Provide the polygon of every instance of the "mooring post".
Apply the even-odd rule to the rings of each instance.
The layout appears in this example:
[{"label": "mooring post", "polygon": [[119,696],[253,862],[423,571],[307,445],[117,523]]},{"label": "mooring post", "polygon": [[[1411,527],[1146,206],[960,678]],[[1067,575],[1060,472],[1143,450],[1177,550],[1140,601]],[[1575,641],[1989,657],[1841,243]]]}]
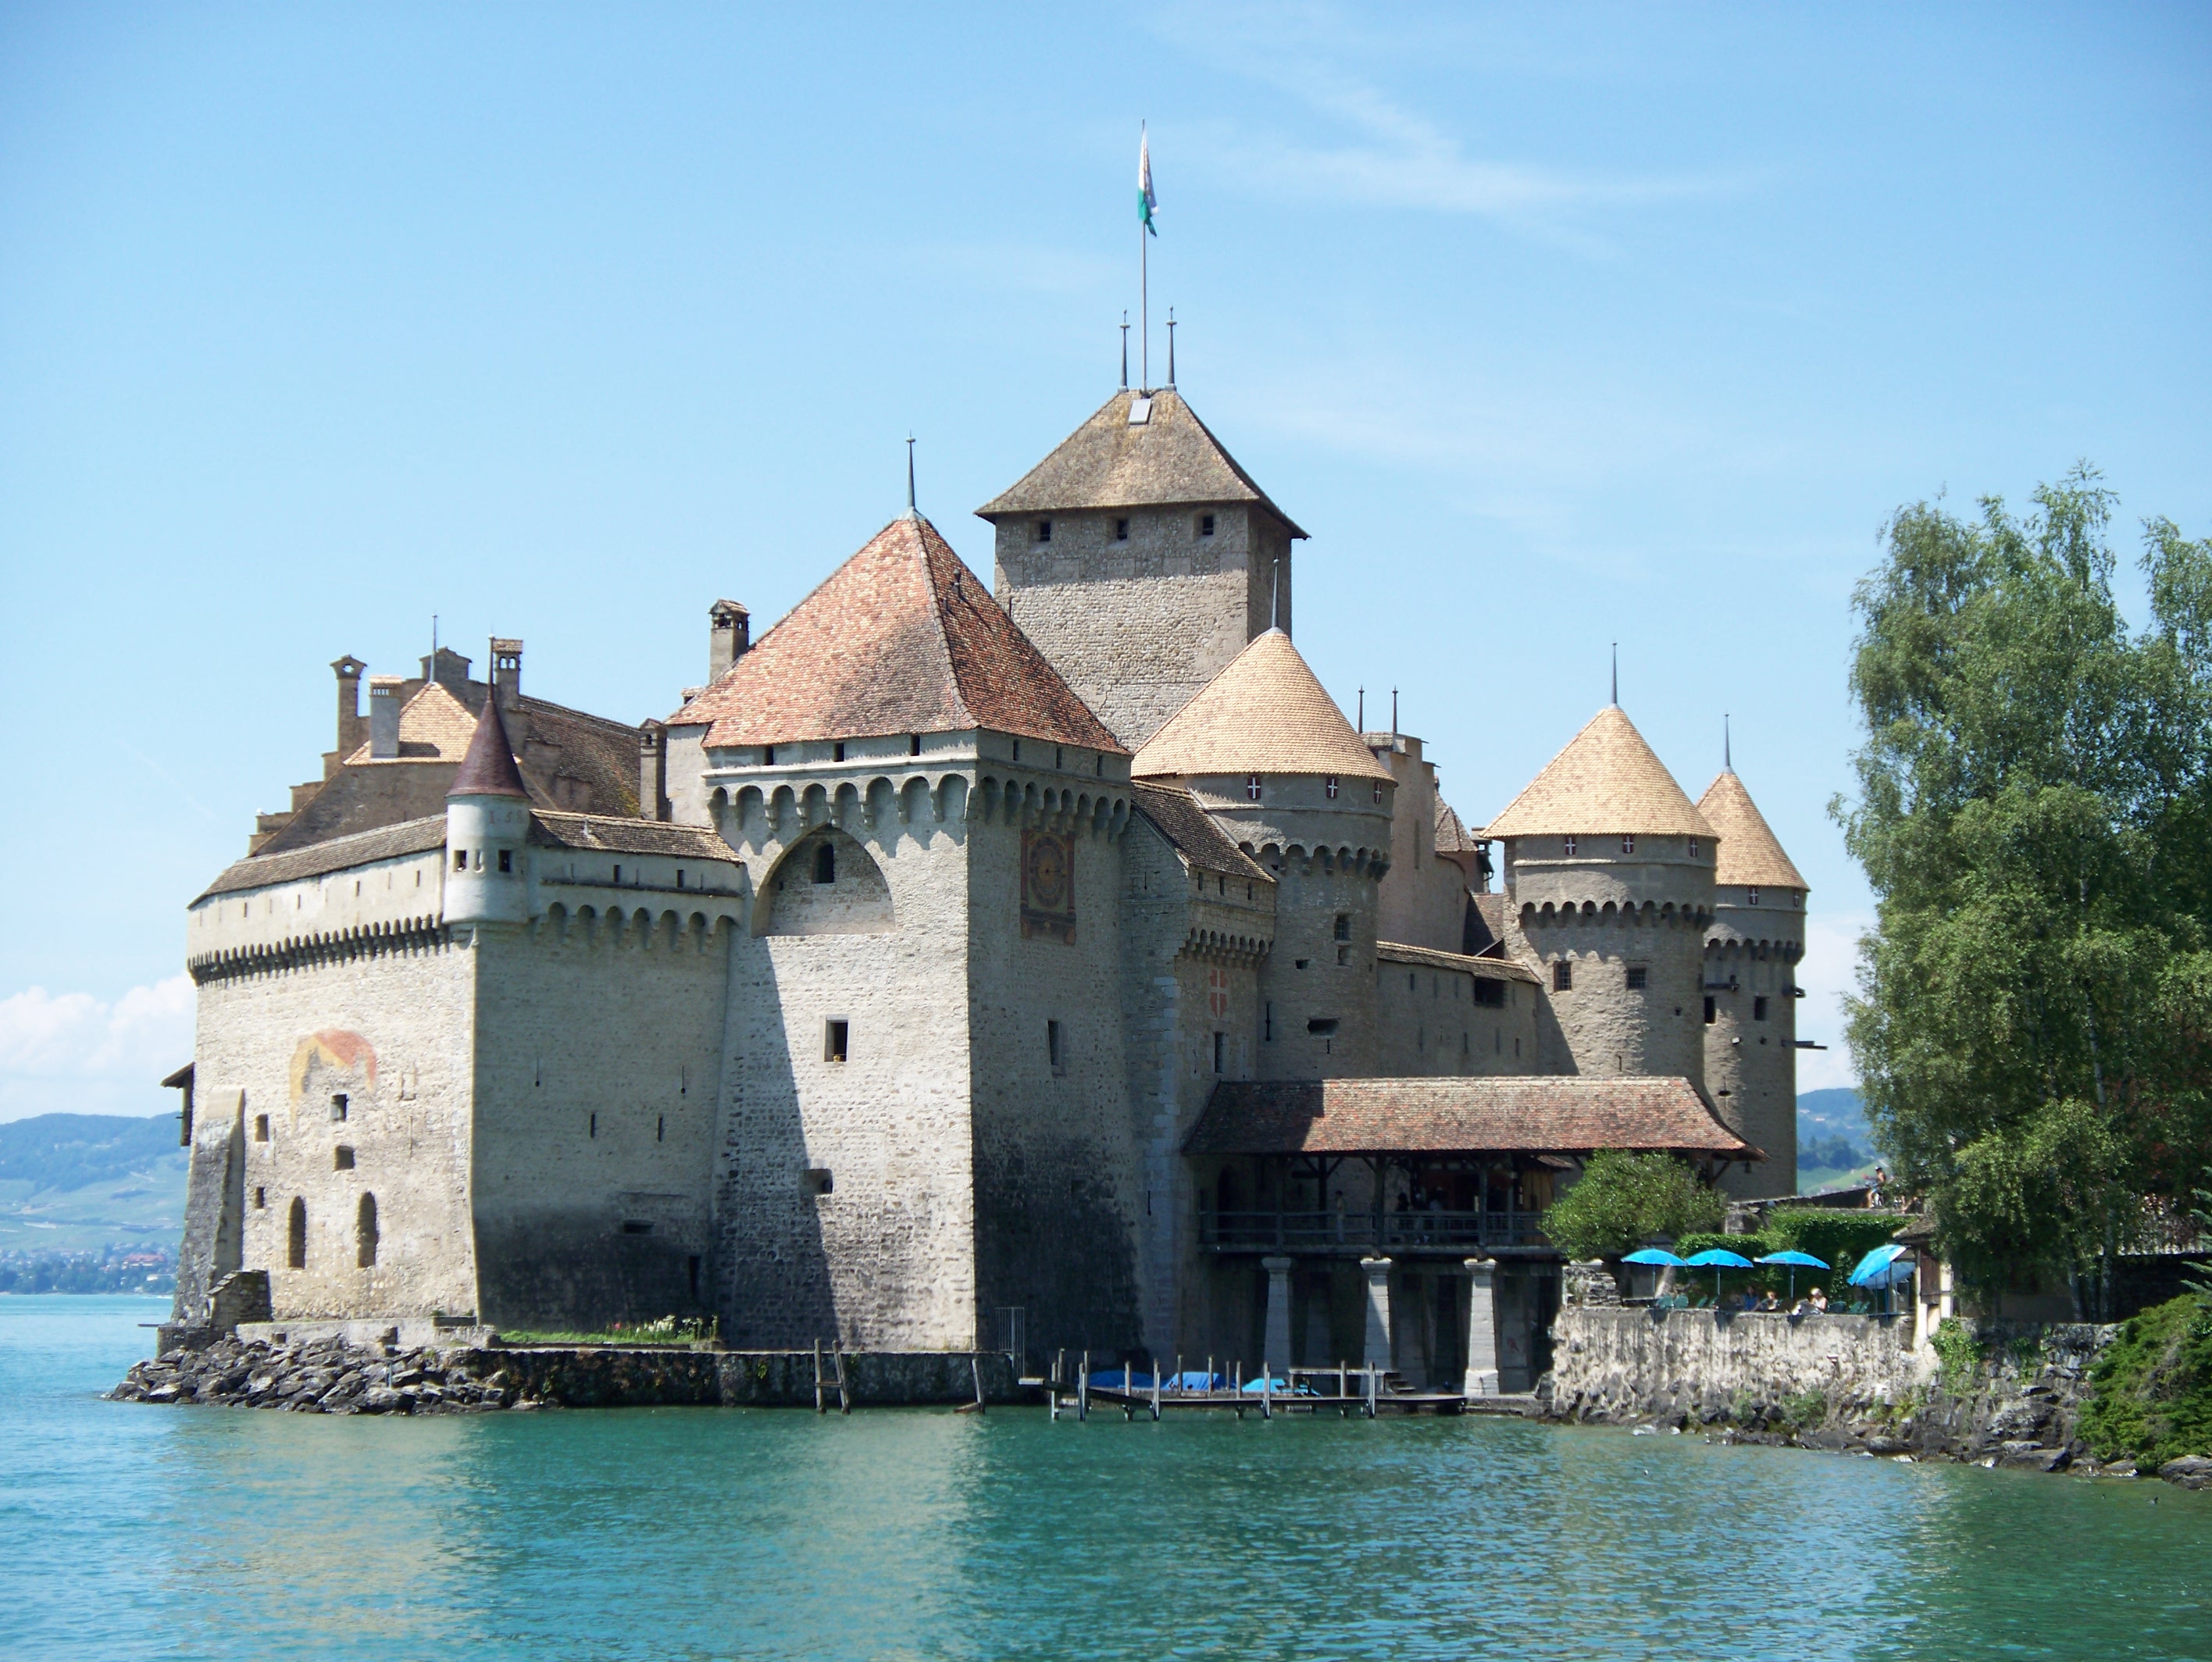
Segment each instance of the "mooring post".
[{"label": "mooring post", "polygon": [[1089,1353],[1086,1349],[1080,1354],[1080,1368],[1077,1386],[1077,1405],[1079,1422],[1087,1422],[1089,1381],[1091,1370],[1089,1365]]},{"label": "mooring post", "polygon": [[1240,1420],[1243,1419],[1245,1409],[1242,1383],[1241,1358],[1232,1363],[1232,1391],[1236,1414]]},{"label": "mooring post", "polygon": [[813,1342],[813,1376],[814,1405],[817,1415],[824,1412],[823,1383],[822,1368],[821,1343],[817,1334]]},{"label": "mooring post", "polygon": [[1273,1416],[1272,1408],[1273,1380],[1271,1362],[1263,1357],[1261,1395],[1263,1419],[1272,1420]]},{"label": "mooring post", "polygon": [[981,1414],[988,1411],[987,1400],[980,1368],[980,1358],[976,1354],[970,1353],[971,1369],[975,1392],[975,1411]]},{"label": "mooring post", "polygon": [[1370,1368],[1366,1372],[1364,1384],[1364,1416],[1371,1419],[1376,1417],[1377,1405],[1377,1372]]},{"label": "mooring post", "polygon": [[1152,1391],[1151,1410],[1152,1420],[1157,1422],[1161,1416],[1161,1383],[1156,1356],[1152,1359]]},{"label": "mooring post", "polygon": [[833,1342],[833,1353],[841,1414],[850,1416],[851,1403],[844,1356],[841,1338]]}]

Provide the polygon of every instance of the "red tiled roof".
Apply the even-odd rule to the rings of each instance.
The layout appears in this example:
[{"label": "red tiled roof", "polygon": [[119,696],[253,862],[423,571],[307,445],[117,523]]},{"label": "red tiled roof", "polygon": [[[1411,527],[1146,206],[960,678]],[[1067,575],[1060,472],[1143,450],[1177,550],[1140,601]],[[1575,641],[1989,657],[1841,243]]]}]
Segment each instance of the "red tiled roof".
[{"label": "red tiled roof", "polygon": [[1083,703],[928,522],[911,515],[895,520],[809,595],[716,682],[669,719],[671,725],[710,724],[706,743],[712,748],[980,728],[1121,754],[1124,749]]},{"label": "red tiled roof", "polygon": [[1224,1082],[1218,1086],[1185,1144],[1186,1154],[1257,1154],[1427,1152],[1483,1150],[1583,1153],[1603,1148],[1717,1155],[1739,1159],[1765,1156],[1722,1125],[1691,1082],[1680,1077],[1498,1077],[1442,1078],[1351,1079],[1303,1083]]}]

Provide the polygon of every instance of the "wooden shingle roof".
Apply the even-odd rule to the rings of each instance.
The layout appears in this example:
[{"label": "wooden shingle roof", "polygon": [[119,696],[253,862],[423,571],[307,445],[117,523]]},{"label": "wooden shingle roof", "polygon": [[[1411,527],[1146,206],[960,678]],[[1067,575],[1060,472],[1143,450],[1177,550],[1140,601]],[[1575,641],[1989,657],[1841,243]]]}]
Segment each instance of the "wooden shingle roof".
[{"label": "wooden shingle roof", "polygon": [[1173,389],[1152,391],[1144,421],[1131,423],[1131,403],[1143,395],[1123,389],[1018,482],[976,512],[987,520],[1013,514],[1153,506],[1250,503],[1267,508],[1298,538],[1306,535],[1273,503]]},{"label": "wooden shingle roof", "polygon": [[496,696],[487,699],[465,756],[447,794],[449,798],[472,796],[505,796],[528,801],[529,793],[515,759]]},{"label": "wooden shingle roof", "polygon": [[1282,630],[1272,628],[1254,640],[1204,688],[1163,725],[1139,751],[1132,763],[1133,776],[1192,778],[1244,773],[1326,775],[1389,781],[1392,775],[1368,749]]},{"label": "wooden shingle roof", "polygon": [[893,521],[823,582],[717,681],[669,719],[669,725],[707,724],[709,748],[763,745],[822,739],[984,729],[1123,755],[1124,749],[1068,686],[927,520],[911,514]]},{"label": "wooden shingle roof", "polygon": [[1132,799],[1138,810],[1194,868],[1274,886],[1277,879],[1243,852],[1183,788],[1132,781]]},{"label": "wooden shingle roof", "polygon": [[1716,834],[1621,709],[1611,704],[1600,712],[1484,829],[1492,839],[1541,835],[1627,834],[1711,837]]},{"label": "wooden shingle roof", "polygon": [[1583,1155],[1603,1148],[1765,1158],[1718,1121],[1692,1083],[1682,1077],[1492,1077],[1444,1078],[1349,1079],[1304,1083],[1225,1082],[1217,1086],[1185,1144],[1186,1154],[1254,1155],[1506,1151]]},{"label": "wooden shingle roof", "polygon": [[1805,889],[1809,886],[1784,850],[1738,776],[1729,769],[1718,775],[1698,802],[1698,810],[1712,826],[1718,839],[1715,878],[1717,884]]}]

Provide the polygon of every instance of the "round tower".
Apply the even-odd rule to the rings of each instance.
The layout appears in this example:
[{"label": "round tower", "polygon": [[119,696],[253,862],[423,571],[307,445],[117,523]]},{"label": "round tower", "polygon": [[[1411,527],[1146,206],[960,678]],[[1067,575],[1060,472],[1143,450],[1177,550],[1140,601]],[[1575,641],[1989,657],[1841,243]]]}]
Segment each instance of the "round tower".
[{"label": "round tower", "polygon": [[1731,767],[1715,779],[1698,806],[1720,837],[1714,915],[1704,938],[1704,1029],[1707,1087],[1723,1122],[1767,1156],[1747,1170],[1732,1166],[1722,1183],[1728,1193],[1747,1198],[1791,1194],[1796,1191],[1796,964],[1802,956],[1808,887]]},{"label": "round tower", "polygon": [[1605,707],[1486,828],[1486,835],[1503,840],[1507,950],[1537,970],[1541,979],[1540,1071],[1591,1076],[1678,1076],[1705,1084],[1702,969],[1705,937],[1714,905],[1715,834],[1617,704]]},{"label": "round tower", "polygon": [[1394,784],[1389,771],[1365,746],[1282,630],[1271,628],[1256,638],[1141,749],[1132,762],[1132,776],[1182,785],[1231,839],[1277,877],[1275,942],[1261,970],[1261,1038],[1257,1073],[1263,1078],[1311,1080],[1372,1073],[1376,1060],[1376,939],[1380,881],[1389,867]]},{"label": "round tower", "polygon": [[495,694],[487,694],[484,708],[447,798],[447,852],[443,911],[447,923],[523,923],[529,918],[526,858],[530,810],[528,795],[511,749]]}]

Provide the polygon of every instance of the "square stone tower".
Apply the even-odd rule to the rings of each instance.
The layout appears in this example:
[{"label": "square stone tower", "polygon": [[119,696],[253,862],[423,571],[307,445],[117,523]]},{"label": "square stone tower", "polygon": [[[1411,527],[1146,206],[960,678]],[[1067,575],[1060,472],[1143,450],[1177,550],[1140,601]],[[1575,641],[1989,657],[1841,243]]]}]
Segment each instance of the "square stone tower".
[{"label": "square stone tower", "polygon": [[1079,696],[1131,750],[1139,747],[1258,636],[1271,628],[1291,630],[1292,542],[1306,535],[1267,497],[1170,386],[1149,393],[1121,390],[1016,485],[977,511],[996,528],[994,596]]}]

